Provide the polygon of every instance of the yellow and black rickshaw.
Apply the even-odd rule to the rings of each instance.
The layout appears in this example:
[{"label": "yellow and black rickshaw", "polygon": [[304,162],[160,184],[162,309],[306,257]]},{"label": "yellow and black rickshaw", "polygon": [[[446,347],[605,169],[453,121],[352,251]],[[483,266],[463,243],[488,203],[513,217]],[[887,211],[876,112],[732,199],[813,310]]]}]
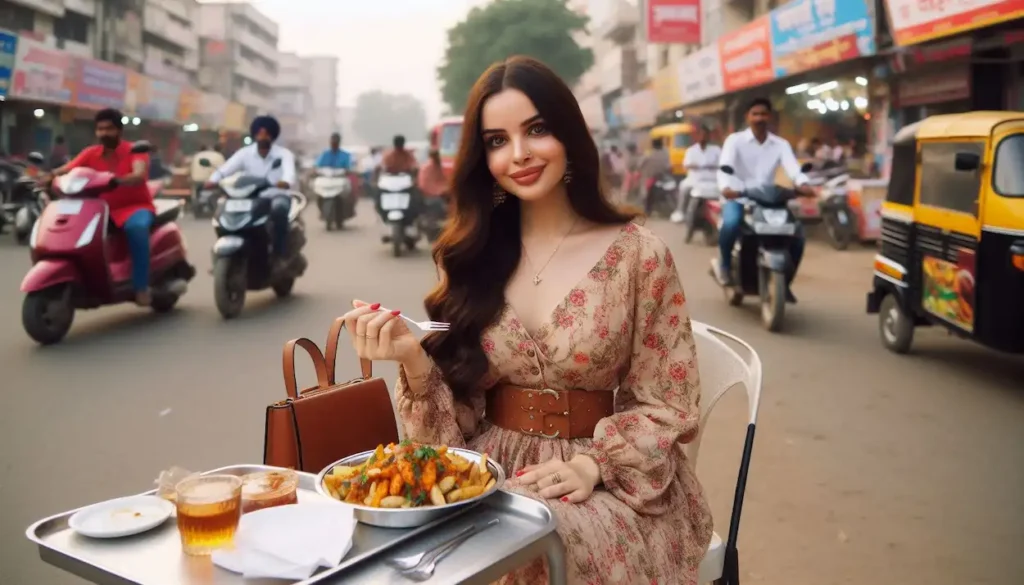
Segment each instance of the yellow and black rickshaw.
[{"label": "yellow and black rickshaw", "polygon": [[961,336],[1001,351],[1024,353],[1024,112],[978,111],[969,113],[933,116],[902,129],[895,137],[891,177],[882,211],[882,234],[880,252],[874,259],[873,289],[867,296],[867,313],[879,315],[879,330],[884,347],[901,354],[910,350],[916,326],[940,325]]}]

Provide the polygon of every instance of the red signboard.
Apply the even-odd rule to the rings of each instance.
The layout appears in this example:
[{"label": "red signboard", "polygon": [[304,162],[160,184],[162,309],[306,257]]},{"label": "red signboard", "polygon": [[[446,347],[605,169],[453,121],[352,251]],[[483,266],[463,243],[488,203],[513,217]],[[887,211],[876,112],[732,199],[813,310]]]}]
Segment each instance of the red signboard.
[{"label": "red signboard", "polygon": [[701,13],[700,0],[647,0],[645,20],[646,26],[646,38],[649,43],[664,44],[701,44]]},{"label": "red signboard", "polygon": [[731,92],[766,83],[775,79],[775,72],[772,60],[772,48],[770,16],[766,14],[731,33],[722,36],[719,40],[719,47],[723,76],[724,91]]},{"label": "red signboard", "polygon": [[887,4],[893,38],[897,45],[906,46],[1004,22],[1012,21],[1024,16],[1024,0],[887,0]]}]

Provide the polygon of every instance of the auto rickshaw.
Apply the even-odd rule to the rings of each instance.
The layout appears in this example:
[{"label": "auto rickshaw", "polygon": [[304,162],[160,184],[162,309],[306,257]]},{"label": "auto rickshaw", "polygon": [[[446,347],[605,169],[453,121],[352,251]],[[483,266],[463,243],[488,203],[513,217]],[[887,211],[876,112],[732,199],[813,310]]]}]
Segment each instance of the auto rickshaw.
[{"label": "auto rickshaw", "polygon": [[1001,351],[1024,354],[1024,112],[978,111],[969,113],[934,116],[902,129],[895,137],[891,178],[882,208],[882,233],[879,253],[875,256],[873,289],[867,296],[867,313],[879,315],[879,329],[883,345],[895,353],[909,352],[916,326],[940,325],[957,335]]}]

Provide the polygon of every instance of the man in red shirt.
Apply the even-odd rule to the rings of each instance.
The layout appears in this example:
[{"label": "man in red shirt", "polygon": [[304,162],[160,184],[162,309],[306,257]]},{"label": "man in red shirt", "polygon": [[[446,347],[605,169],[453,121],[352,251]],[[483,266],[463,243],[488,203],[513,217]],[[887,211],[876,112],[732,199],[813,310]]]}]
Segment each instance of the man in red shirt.
[{"label": "man in red shirt", "polygon": [[101,196],[109,206],[111,220],[125,232],[132,263],[132,282],[136,295],[136,304],[147,307],[151,301],[149,289],[150,251],[149,242],[150,229],[155,217],[155,207],[146,183],[149,162],[148,155],[131,152],[132,143],[122,140],[123,114],[115,109],[103,109],[95,115],[95,133],[99,144],[88,147],[68,163],[53,171],[53,176],[60,176],[75,168],[82,167],[113,173],[115,177],[112,182],[115,187]]}]

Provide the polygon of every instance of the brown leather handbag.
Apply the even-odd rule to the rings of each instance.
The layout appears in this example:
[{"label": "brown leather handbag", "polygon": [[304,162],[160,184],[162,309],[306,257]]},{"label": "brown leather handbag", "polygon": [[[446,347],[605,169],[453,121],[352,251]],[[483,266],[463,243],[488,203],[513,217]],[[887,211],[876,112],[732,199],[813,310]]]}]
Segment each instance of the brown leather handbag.
[{"label": "brown leather handbag", "polygon": [[[337,349],[345,320],[338,318],[329,331],[326,357],[309,338],[294,339],[285,343],[283,351],[283,371],[287,398],[266,408],[264,464],[315,473],[332,463],[351,454],[374,449],[377,445],[398,442],[398,431],[389,390],[383,379],[372,377],[372,361],[360,359],[362,377],[340,384],[335,381]],[[294,360],[297,347],[304,349],[312,359],[317,379],[317,386],[297,391]]]}]

